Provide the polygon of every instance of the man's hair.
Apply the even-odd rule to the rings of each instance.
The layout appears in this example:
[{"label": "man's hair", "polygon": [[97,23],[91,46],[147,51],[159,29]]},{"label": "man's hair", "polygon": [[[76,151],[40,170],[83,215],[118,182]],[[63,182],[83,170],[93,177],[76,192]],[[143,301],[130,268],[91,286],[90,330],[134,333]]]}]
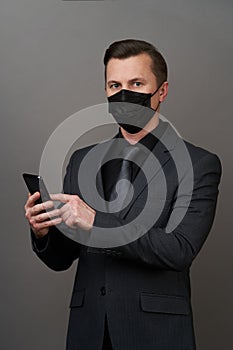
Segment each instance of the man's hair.
[{"label": "man's hair", "polygon": [[152,64],[151,68],[157,80],[158,87],[162,83],[167,80],[167,65],[165,60],[159,51],[151,44],[143,40],[129,39],[119,41],[113,42],[105,52],[104,58],[105,72],[105,82],[106,80],[106,72],[108,63],[112,58],[123,59],[145,53],[149,55],[152,60]]}]

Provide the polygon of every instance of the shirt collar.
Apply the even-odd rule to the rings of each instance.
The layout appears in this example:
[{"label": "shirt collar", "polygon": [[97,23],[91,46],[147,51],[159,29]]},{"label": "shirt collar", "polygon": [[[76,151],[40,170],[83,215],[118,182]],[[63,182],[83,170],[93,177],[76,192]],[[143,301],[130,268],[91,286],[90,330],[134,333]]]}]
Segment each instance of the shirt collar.
[{"label": "shirt collar", "polygon": [[[164,122],[159,118],[159,123],[156,128],[155,128],[150,132],[147,134],[134,145],[136,145],[139,143],[146,147],[147,149],[151,151],[154,147],[165,130],[166,126],[166,123]],[[124,136],[122,135],[120,127],[117,135],[115,136],[119,138],[124,138]],[[143,147],[142,148],[143,150]]]}]

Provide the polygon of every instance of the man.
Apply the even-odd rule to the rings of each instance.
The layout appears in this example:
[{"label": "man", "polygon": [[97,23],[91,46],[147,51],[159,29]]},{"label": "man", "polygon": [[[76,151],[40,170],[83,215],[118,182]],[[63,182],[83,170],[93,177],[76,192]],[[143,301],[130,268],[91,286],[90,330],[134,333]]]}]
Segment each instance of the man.
[{"label": "man", "polygon": [[[106,51],[104,59],[105,67],[106,92],[111,112],[119,124],[119,132],[113,139],[117,143],[110,146],[107,141],[105,155],[116,148],[122,141],[132,149],[138,147],[142,165],[148,164],[149,156],[142,152],[144,146],[158,159],[161,168],[152,172],[148,181],[136,163],[131,164],[131,179],[135,190],[131,202],[121,210],[105,212],[92,207],[82,197],[77,178],[82,160],[93,149],[94,145],[80,149],[73,154],[70,160],[64,182],[64,194],[52,195],[52,199],[61,201],[64,205],[47,213],[41,210],[54,208],[52,201],[34,205],[40,194],[30,195],[25,206],[26,216],[31,226],[31,234],[33,249],[40,259],[52,269],[57,271],[68,269],[74,260],[79,258],[79,262],[70,307],[71,308],[67,340],[67,349],[92,350],[110,349],[119,350],[188,350],[195,349],[195,341],[192,316],[189,271],[192,263],[205,241],[213,223],[221,174],[221,165],[217,156],[178,137],[170,125],[159,118],[160,103],[164,101],[168,93],[167,68],[165,60],[154,46],[144,41],[130,39],[113,43]],[[109,236],[112,228],[118,228],[118,237],[127,240],[126,244],[113,245],[111,249],[89,246],[76,242],[60,232],[58,228],[65,224],[70,229],[88,236],[99,228],[109,229]],[[103,155],[101,173],[96,185],[105,199],[111,205],[116,182],[124,164],[123,157],[104,163]],[[144,217],[138,223],[136,219],[147,205],[149,197],[150,204]],[[184,150],[184,145],[191,163],[183,162]],[[152,162],[149,167],[144,169],[152,169]],[[138,110],[142,115],[138,119]],[[161,174],[165,175],[165,183]]]}]

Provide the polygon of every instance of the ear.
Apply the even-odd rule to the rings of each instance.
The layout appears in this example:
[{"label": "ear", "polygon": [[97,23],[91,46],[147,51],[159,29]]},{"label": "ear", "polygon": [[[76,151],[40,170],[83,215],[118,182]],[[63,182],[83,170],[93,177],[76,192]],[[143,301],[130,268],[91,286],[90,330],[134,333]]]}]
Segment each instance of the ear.
[{"label": "ear", "polygon": [[164,101],[168,93],[168,83],[166,80],[162,85],[159,90],[159,101],[162,102]]}]

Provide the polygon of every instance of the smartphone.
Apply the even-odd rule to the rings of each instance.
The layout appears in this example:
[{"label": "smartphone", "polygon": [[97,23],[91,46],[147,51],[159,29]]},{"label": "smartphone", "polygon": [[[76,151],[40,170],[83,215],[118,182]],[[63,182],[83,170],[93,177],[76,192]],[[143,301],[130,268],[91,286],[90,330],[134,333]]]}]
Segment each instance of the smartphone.
[{"label": "smartphone", "polygon": [[39,175],[37,175],[25,173],[22,175],[29,191],[31,195],[35,193],[36,192],[40,192],[41,196],[40,197],[36,202],[36,204],[51,200],[50,196],[44,182],[42,177]]}]

